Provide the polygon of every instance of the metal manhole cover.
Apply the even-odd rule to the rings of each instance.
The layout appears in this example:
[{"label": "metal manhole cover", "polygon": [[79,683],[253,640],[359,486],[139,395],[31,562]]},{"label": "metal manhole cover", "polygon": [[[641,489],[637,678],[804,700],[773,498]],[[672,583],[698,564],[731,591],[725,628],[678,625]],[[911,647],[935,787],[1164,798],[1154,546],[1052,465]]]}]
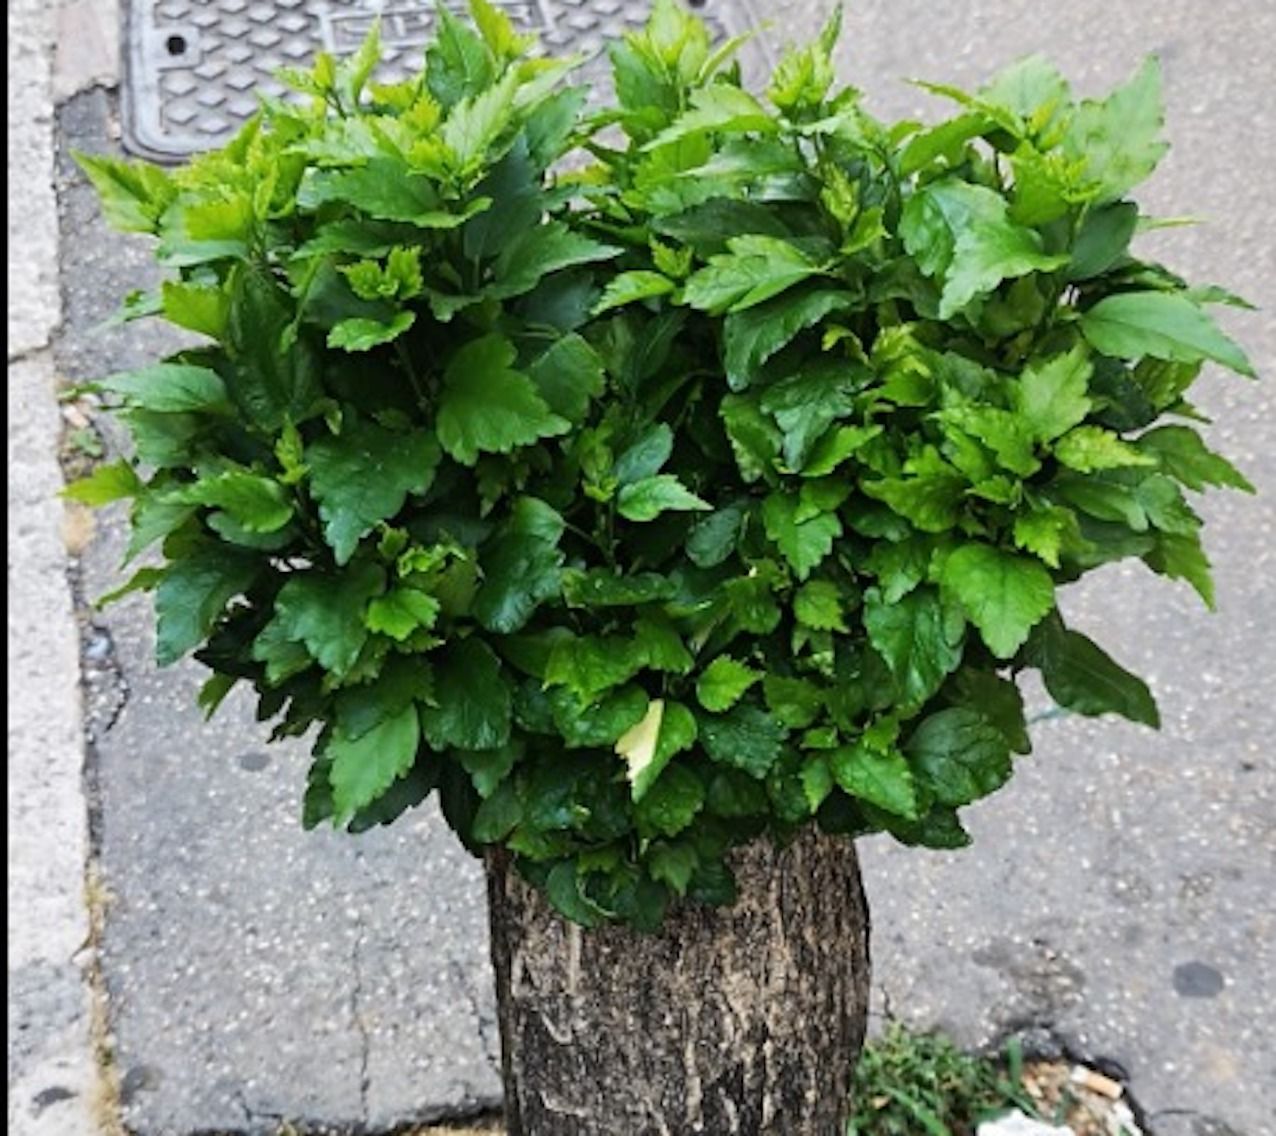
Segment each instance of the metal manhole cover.
[{"label": "metal manhole cover", "polygon": [[[257,93],[278,96],[286,92],[273,75],[282,66],[306,66],[319,49],[346,55],[357,48],[377,15],[381,15],[384,64],[378,78],[389,83],[404,78],[421,64],[423,45],[431,38],[435,8],[433,0],[126,0],[124,110],[125,145],[132,151],[157,160],[173,160],[220,145],[258,108]],[[607,40],[643,23],[649,7],[647,0],[496,0],[520,30],[536,32],[546,51],[597,54]],[[698,9],[719,36],[733,35],[758,25],[749,0],[708,0]],[[742,57],[746,69],[760,62],[764,51],[759,37],[747,45]],[[586,78],[606,67],[601,57],[586,70]],[[463,0],[448,0],[451,9],[460,13]]]}]

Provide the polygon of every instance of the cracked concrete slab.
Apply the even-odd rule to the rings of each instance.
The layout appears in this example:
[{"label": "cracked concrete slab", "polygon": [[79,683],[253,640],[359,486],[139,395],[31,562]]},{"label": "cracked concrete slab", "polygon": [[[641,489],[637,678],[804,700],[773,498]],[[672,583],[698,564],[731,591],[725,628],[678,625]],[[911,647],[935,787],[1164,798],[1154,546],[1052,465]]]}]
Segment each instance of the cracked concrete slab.
[{"label": "cracked concrete slab", "polygon": [[91,1004],[82,967],[88,960],[89,921],[84,901],[85,865],[88,849],[87,812],[81,777],[83,757],[76,634],[63,539],[64,510],[56,495],[62,484],[57,458],[60,424],[49,338],[59,320],[51,83],[52,9],[38,0],[14,0],[9,6],[9,106],[8,117],[9,301],[7,390],[8,514],[8,718],[7,749],[8,953],[7,1130],[17,1136],[87,1136],[96,1131],[98,1080],[91,1042]]},{"label": "cracked concrete slab", "polygon": [[[156,671],[149,603],[140,597],[94,615],[84,639],[100,866],[109,893],[101,955],[121,1083],[124,1120],[137,1136],[169,1136],[199,1131],[274,1132],[280,1120],[383,1132],[411,1122],[477,1114],[499,1103],[494,1011],[486,958],[486,913],[480,867],[461,850],[433,808],[388,829],[357,836],[301,830],[299,808],[307,761],[302,744],[268,746],[248,698],[230,699],[212,725],[205,724],[193,701],[203,670],[193,663]],[[57,347],[61,371],[69,380],[86,378],[150,360],[176,342],[155,326],[103,327],[122,294],[154,279],[146,246],[106,231],[90,191],[64,154],[60,166],[66,325]],[[90,91],[65,104],[60,120],[65,150],[109,148],[112,101],[103,91]],[[85,598],[113,587],[126,538],[126,517],[105,513],[79,567]]]}]

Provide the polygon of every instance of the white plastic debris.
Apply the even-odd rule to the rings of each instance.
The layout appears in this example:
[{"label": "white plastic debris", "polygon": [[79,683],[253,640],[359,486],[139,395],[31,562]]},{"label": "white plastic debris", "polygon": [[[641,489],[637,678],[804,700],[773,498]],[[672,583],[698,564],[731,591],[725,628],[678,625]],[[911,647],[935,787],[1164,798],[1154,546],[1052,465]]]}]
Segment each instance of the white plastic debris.
[{"label": "white plastic debris", "polygon": [[978,1127],[976,1136],[1076,1136],[1074,1130],[1067,1126],[1054,1126],[1029,1117],[1019,1111],[1015,1110],[993,1120],[983,1122]]}]

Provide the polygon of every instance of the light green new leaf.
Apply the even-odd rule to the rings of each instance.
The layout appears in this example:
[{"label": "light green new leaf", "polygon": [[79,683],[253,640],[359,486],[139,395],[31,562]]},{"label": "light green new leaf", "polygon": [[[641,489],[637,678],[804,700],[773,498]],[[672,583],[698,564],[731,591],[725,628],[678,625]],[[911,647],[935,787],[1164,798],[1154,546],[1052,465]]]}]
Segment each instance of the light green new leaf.
[{"label": "light green new leaf", "polygon": [[1144,180],[1153,172],[1169,145],[1160,139],[1164,119],[1160,66],[1155,57],[1149,57],[1131,80],[1101,100],[1084,100],[1072,119],[1062,142],[1062,149],[1067,155],[1084,163],[1085,177],[1093,185],[1093,196],[1100,201],[1114,200]]},{"label": "light green new leaf", "polygon": [[1067,353],[1029,363],[1010,389],[1015,411],[1025,428],[1039,441],[1050,441],[1060,436],[1084,420],[1092,405],[1087,395],[1087,387],[1093,369],[1083,348],[1079,347]]},{"label": "light green new leaf", "polygon": [[418,429],[406,434],[366,421],[346,426],[341,434],[320,439],[305,448],[305,461],[311,472],[310,491],[318,502],[326,540],[334,552],[338,564],[348,563],[360,540],[380,521],[391,519],[402,508],[409,493],[422,494],[431,484],[441,455],[438,443],[430,432]]},{"label": "light green new leaf", "polygon": [[1000,658],[1011,658],[1026,639],[1032,627],[1052,609],[1054,604],[1054,586],[1050,574],[1040,563],[986,544],[970,543],[959,548],[948,557],[944,565],[941,586],[945,595],[961,604],[991,650]]},{"label": "light green new leaf", "polygon": [[230,301],[228,293],[221,286],[210,286],[172,280],[162,282],[161,290],[163,315],[169,322],[219,340],[225,333],[229,311]]},{"label": "light green new leaf", "polygon": [[441,134],[442,140],[449,149],[457,171],[463,176],[467,176],[479,168],[489,148],[510,124],[513,110],[514,97],[519,85],[519,74],[511,68],[499,82],[478,94],[464,98],[452,108],[443,124]]},{"label": "light green new leaf", "polygon": [[608,282],[599,301],[592,310],[592,314],[597,315],[621,306],[673,292],[676,286],[674,282],[658,272],[647,270],[633,270],[618,274]]},{"label": "light green new leaf", "polygon": [[617,498],[617,507],[619,514],[629,520],[641,522],[651,521],[665,511],[708,511],[713,507],[683,486],[676,476],[669,474],[661,474],[645,478],[622,487]]},{"label": "light green new leaf", "polygon": [[712,256],[708,265],[691,276],[684,288],[683,299],[687,305],[713,315],[741,311],[761,303],[823,270],[789,241],[761,235],[732,237],[728,242],[729,252]]},{"label": "light green new leaf", "polygon": [[91,506],[101,506],[117,500],[136,497],[142,492],[144,486],[131,465],[125,460],[121,459],[115,462],[97,466],[91,474],[68,484],[61,494],[65,498]]},{"label": "light green new leaf", "polygon": [[1069,509],[1055,505],[1039,505],[1016,517],[1013,529],[1013,535],[1016,546],[1032,553],[1054,569],[1060,566],[1060,555],[1068,548],[1080,544],[1082,539],[1076,515]]},{"label": "light green new leaf", "polygon": [[1117,468],[1155,465],[1155,460],[1119,438],[1115,433],[1093,425],[1082,425],[1071,430],[1055,443],[1053,451],[1056,460],[1069,468],[1084,473]]},{"label": "light green new leaf", "polygon": [[462,464],[473,465],[481,452],[507,453],[543,438],[566,433],[570,428],[570,422],[552,412],[529,377],[511,367],[516,355],[513,345],[500,334],[489,334],[469,342],[456,351],[446,366],[436,422],[439,441],[449,455]]},{"label": "light green new leaf", "polygon": [[844,617],[842,589],[831,580],[810,579],[794,593],[793,602],[794,615],[798,622],[814,630],[835,631],[846,633],[848,629]]},{"label": "light green new leaf", "polygon": [[725,654],[714,659],[705,669],[697,680],[696,689],[697,700],[705,709],[716,713],[728,710],[743,696],[746,691],[762,677],[760,673]]},{"label": "light green new leaf", "polygon": [[433,626],[440,609],[439,601],[424,591],[411,587],[396,587],[383,596],[373,599],[367,609],[366,622],[370,630],[388,635],[401,643],[420,628],[429,628]]},{"label": "light green new leaf", "polygon": [[646,152],[685,138],[710,132],[723,133],[742,133],[749,132],[774,133],[779,125],[752,95],[738,87],[726,84],[714,84],[692,90],[690,98],[691,106],[655,137],[640,147]]},{"label": "light green new leaf", "polygon": [[415,321],[415,312],[402,311],[395,314],[388,324],[374,319],[360,317],[344,319],[333,326],[327,337],[327,346],[353,352],[365,352],[396,339],[411,327]]},{"label": "light green new leaf", "polygon": [[1212,318],[1197,305],[1182,295],[1156,291],[1119,293],[1105,298],[1084,313],[1080,322],[1082,332],[1095,349],[1109,356],[1134,360],[1148,357],[1184,363],[1212,360],[1248,377],[1255,377],[1255,371],[1243,351],[1220,330]]},{"label": "light green new leaf", "polygon": [[351,740],[344,736],[339,725],[325,753],[330,762],[329,777],[333,794],[333,824],[341,825],[360,809],[374,801],[411,767],[415,760],[420,736],[417,709],[410,705],[392,717],[385,719],[356,739]]},{"label": "light green new leaf", "polygon": [[98,194],[104,216],[111,226],[119,231],[157,234],[161,216],[177,194],[177,188],[166,171],[148,162],[130,162],[103,155],[92,155],[78,152],[73,154],[74,160],[85,172]]}]

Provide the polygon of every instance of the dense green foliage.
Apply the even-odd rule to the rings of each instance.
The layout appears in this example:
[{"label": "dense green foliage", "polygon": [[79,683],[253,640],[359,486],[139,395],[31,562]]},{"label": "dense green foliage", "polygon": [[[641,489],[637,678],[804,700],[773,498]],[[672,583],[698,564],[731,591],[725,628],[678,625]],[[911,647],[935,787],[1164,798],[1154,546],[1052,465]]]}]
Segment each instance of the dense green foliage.
[{"label": "dense green foliage", "polygon": [[670,0],[658,2],[648,26],[612,46],[616,105],[593,114],[563,64],[534,59],[501,14],[475,0],[475,32],[440,8],[441,27],[420,79],[385,88],[369,83],[379,46],[291,77],[308,105],[273,103],[228,147],[176,170],[83,157],[113,223],[157,237],[156,256],[173,274],[158,294],[130,297],[129,316],[159,315],[205,340],[158,365],[97,383],[132,433],[137,452],[69,490],[83,502],[132,498],[132,559],[161,541],[164,566],[142,568],[127,587],[154,589],[161,664],[192,652],[214,672],[200,699],[210,712],[237,682],[252,685],[277,737],[318,732],[303,813],[355,830],[390,821],[437,789],[447,819],[470,849],[501,843],[569,918],[656,927],[673,896],[721,904],[735,895],[724,852],[763,833],[780,839],[813,819],[834,832],[888,831],[904,842],[950,848],[968,841],[956,810],[1002,786],[1029,745],[1016,675],[1034,667],[1063,707],[1158,724],[1149,689],[1058,615],[1056,591],[1091,568],[1129,556],[1212,597],[1198,520],[1183,491],[1248,483],[1200,440],[1185,394],[1206,360],[1251,373],[1205,307],[1238,300],[1134,257],[1129,241],[1148,222],[1125,196],[1162,157],[1159,73],[1153,62],[1104,100],[1074,102],[1063,78],[1039,57],[1013,65],[975,95],[937,86],[958,112],[937,126],[877,123],[832,77],[835,28],[783,58],[763,97],[743,90],[731,52]]}]

